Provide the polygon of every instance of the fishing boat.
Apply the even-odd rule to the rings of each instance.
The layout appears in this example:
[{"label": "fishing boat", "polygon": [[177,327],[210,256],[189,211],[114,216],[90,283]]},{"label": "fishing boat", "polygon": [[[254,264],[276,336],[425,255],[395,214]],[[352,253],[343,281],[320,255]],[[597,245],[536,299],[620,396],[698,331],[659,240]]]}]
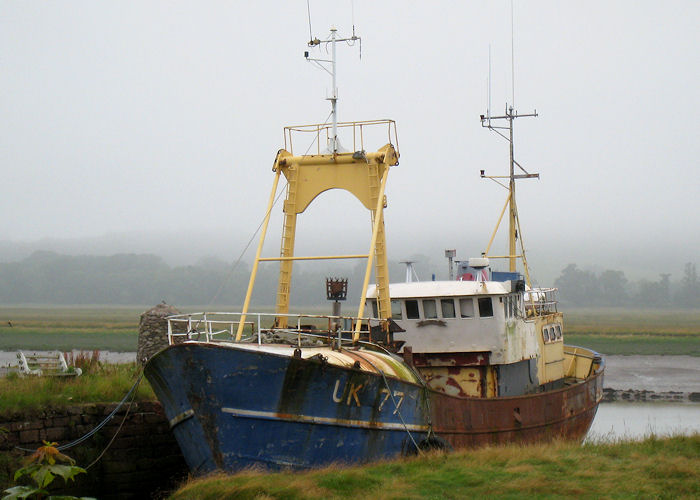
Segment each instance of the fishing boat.
[{"label": "fishing boat", "polygon": [[[249,467],[306,469],[336,462],[363,462],[417,453],[436,448],[449,449],[495,443],[544,441],[559,438],[582,440],[590,426],[602,396],[604,360],[590,349],[564,345],[562,313],[558,311],[555,290],[531,287],[524,251],[516,251],[517,212],[511,126],[516,115],[511,108],[503,118],[510,126],[511,158],[507,203],[500,217],[510,207],[510,253],[504,256],[485,254],[457,264],[457,275],[451,280],[395,283],[389,281],[383,211],[387,203],[385,192],[390,170],[397,166],[400,155],[395,121],[389,120],[338,122],[336,117],[335,42],[358,40],[339,38],[333,29],[327,42],[312,41],[309,45],[330,44],[333,82],[331,123],[286,127],[284,148],[277,153],[273,167],[274,178],[243,307],[239,313],[205,312],[168,317],[168,346],[148,360],[144,372],[163,408],[191,471],[197,475],[217,470],[234,471]],[[300,257],[294,253],[297,219],[321,192],[340,188],[354,195],[370,213],[372,231],[367,254]],[[363,259],[367,262],[356,316],[290,313],[291,273],[296,260]],[[280,268],[275,313],[250,312],[249,307],[259,264],[278,261]],[[280,256],[262,257],[263,245],[282,176],[286,181]],[[313,137],[314,153],[294,154],[294,136]],[[347,280],[328,280],[328,298],[345,298]],[[491,271],[491,259],[507,257],[511,267],[505,272]],[[374,151],[367,150],[372,129],[388,142]],[[351,147],[347,152],[339,145],[339,132]],[[516,261],[525,263],[524,275],[516,271]],[[488,116],[488,127],[500,118]]]}]

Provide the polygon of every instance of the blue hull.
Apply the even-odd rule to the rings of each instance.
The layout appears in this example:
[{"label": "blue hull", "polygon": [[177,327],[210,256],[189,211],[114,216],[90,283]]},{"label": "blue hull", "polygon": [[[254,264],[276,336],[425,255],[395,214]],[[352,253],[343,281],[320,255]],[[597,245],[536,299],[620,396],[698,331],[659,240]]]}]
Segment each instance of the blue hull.
[{"label": "blue hull", "polygon": [[192,473],[199,474],[220,470],[234,471],[250,467],[271,469],[316,467],[335,462],[355,462],[370,461],[410,453],[428,436],[427,392],[421,385],[358,370],[331,365],[319,359],[304,359],[210,344],[178,344],[170,347],[153,357],[145,367],[145,374],[161,403]]}]

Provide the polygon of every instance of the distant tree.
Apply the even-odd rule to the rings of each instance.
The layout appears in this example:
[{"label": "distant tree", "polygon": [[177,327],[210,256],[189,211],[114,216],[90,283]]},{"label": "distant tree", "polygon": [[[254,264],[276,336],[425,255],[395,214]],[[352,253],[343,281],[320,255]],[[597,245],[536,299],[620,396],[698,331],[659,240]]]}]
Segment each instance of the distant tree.
[{"label": "distant tree", "polygon": [[671,274],[667,273],[660,274],[660,279],[658,283],[658,296],[659,306],[665,307],[669,307],[671,303],[670,288],[670,278]]},{"label": "distant tree", "polygon": [[569,264],[562,272],[555,282],[555,286],[559,288],[561,300],[566,303],[583,306],[590,305],[599,305],[603,303],[600,294],[600,286],[598,280],[593,272],[578,269],[576,264]]},{"label": "distant tree", "polygon": [[656,308],[659,306],[658,293],[658,283],[652,282],[646,279],[643,279],[637,282],[637,291],[635,299],[635,305],[642,308]]},{"label": "distant tree", "polygon": [[637,290],[635,296],[635,305],[644,308],[665,308],[671,306],[670,290],[671,286],[670,277],[671,275],[667,273],[662,273],[659,280],[654,282],[646,279],[639,280],[636,285]]},{"label": "distant tree", "polygon": [[681,281],[680,287],[676,295],[677,304],[683,307],[691,307],[696,308],[700,307],[700,283],[698,277],[695,263],[686,263],[684,267],[684,275]]},{"label": "distant tree", "polygon": [[628,283],[627,279],[622,271],[606,270],[599,276],[598,280],[600,288],[600,297],[603,303],[610,305],[617,306],[626,304],[628,300],[627,292],[626,288]]}]

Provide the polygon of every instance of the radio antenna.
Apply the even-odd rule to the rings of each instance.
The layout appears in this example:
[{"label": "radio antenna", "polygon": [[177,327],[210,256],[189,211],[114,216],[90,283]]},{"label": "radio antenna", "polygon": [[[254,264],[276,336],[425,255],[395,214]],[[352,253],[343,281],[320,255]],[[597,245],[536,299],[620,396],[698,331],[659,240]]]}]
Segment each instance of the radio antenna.
[{"label": "radio antenna", "polygon": [[309,28],[309,39],[310,41],[313,40],[312,28],[311,23],[310,4],[310,0],[307,0],[307,9]]},{"label": "radio antenna", "polygon": [[488,56],[488,78],[487,83],[488,87],[487,94],[487,112],[488,126],[490,127],[491,124],[490,119],[491,115],[490,111],[491,107],[491,46],[489,43]]},{"label": "radio antenna", "polygon": [[514,87],[515,89],[514,76],[514,13],[513,0],[511,0],[511,65],[512,87],[512,107],[515,108],[515,97],[514,99],[515,92]]},{"label": "radio antenna", "polygon": [[319,46],[323,43],[331,45],[331,59],[320,59],[310,57],[309,51],[304,51],[304,57],[309,61],[314,63],[329,74],[332,80],[332,85],[331,96],[326,98],[332,103],[331,117],[332,129],[331,136],[328,140],[328,147],[330,152],[334,154],[339,151],[339,144],[337,134],[337,111],[338,91],[336,81],[336,48],[337,42],[354,42],[359,40],[361,45],[361,38],[355,35],[353,23],[353,35],[348,38],[339,38],[335,27],[330,27],[330,36],[323,42],[317,38],[313,38],[308,42],[308,46],[312,48]]},{"label": "radio antenna", "polygon": [[[488,106],[486,114],[480,116],[482,127],[486,128],[497,134],[509,143],[509,170],[508,175],[487,175],[484,169],[480,170],[480,177],[493,180],[508,191],[506,202],[485,251],[482,255],[486,257],[508,259],[510,272],[516,272],[516,259],[522,259],[523,266],[528,284],[530,284],[530,278],[520,226],[515,194],[516,180],[525,179],[539,178],[539,173],[530,173],[515,159],[514,148],[514,121],[519,118],[532,117],[538,117],[536,109],[531,113],[519,114],[514,105],[514,45],[513,0],[511,0],[511,60],[512,82],[512,104],[506,103],[505,113],[497,117],[490,114],[490,77],[491,69],[490,46],[489,47],[489,79]],[[490,249],[507,208],[508,209],[509,229],[507,254],[502,256],[494,256],[489,254]],[[520,245],[520,254],[517,250],[518,241]]]}]

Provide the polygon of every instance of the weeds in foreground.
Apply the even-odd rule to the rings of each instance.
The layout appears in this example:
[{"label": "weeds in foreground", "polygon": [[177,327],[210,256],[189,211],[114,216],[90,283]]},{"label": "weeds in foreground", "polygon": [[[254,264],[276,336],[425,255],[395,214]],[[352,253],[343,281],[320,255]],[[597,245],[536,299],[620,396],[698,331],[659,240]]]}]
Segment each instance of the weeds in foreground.
[{"label": "weeds in foreground", "polygon": [[[61,477],[65,483],[73,480],[76,475],[87,472],[82,467],[76,466],[73,459],[63,454],[56,448],[57,444],[44,441],[44,446],[39,447],[35,453],[28,458],[25,466],[16,471],[14,475],[14,481],[30,481],[34,485],[19,485],[5,490],[5,495],[2,500],[29,499],[41,499],[49,497],[49,487],[57,477]],[[78,497],[61,495],[62,499],[74,499]]]},{"label": "weeds in foreground", "polygon": [[64,353],[64,357],[69,367],[80,368],[83,374],[93,374],[97,372],[102,365],[100,358],[101,354],[99,350],[93,350],[92,352],[80,351],[69,351]]}]

